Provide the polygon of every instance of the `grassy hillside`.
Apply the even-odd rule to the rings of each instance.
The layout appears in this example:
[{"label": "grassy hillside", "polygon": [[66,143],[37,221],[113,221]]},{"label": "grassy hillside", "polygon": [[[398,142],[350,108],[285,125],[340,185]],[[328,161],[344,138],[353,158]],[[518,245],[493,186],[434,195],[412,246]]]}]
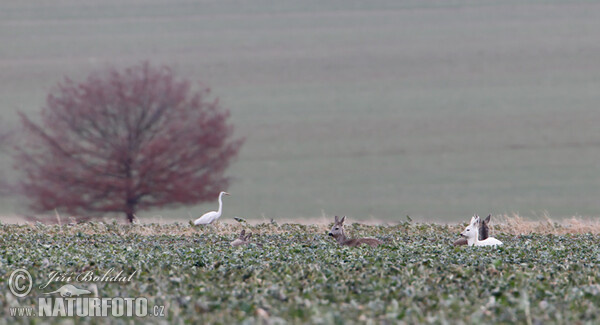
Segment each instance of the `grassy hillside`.
[{"label": "grassy hillside", "polygon": [[[37,306],[37,297],[66,283],[53,283],[46,289],[39,289],[53,271],[76,274],[91,271],[98,276],[111,269],[135,275],[130,283],[74,283],[80,288],[86,288],[102,297],[146,297],[151,305],[166,306],[165,319],[135,319],[140,322],[262,323],[275,324],[286,322],[304,324],[393,323],[470,324],[513,323],[530,324],[578,324],[598,322],[600,301],[598,231],[579,234],[575,228],[553,224],[537,224],[539,232],[530,234],[528,229],[516,227],[520,221],[514,218],[512,223],[492,226],[492,234],[506,243],[502,248],[450,246],[463,226],[410,223],[406,222],[388,226],[347,225],[346,231],[352,236],[375,236],[385,243],[377,248],[342,248],[326,235],[328,226],[269,223],[243,227],[255,234],[250,245],[234,248],[230,244],[243,225],[223,225],[219,227],[196,228],[181,224],[128,226],[99,223],[47,226],[40,224],[22,226],[0,225],[0,291],[8,292],[7,276],[13,269],[24,268],[30,271],[34,280],[34,289],[27,298],[17,299],[9,294],[0,296],[0,305],[5,313],[9,306]],[[9,322],[29,323],[30,318],[3,318]],[[87,321],[110,323],[110,319],[83,319]],[[63,319],[43,319],[54,323]]]},{"label": "grassy hillside", "polygon": [[[171,65],[182,76],[207,83],[226,108],[230,107],[238,135],[247,137],[246,145],[230,173],[235,178],[224,210],[228,216],[290,218],[346,213],[356,219],[388,219],[407,214],[429,220],[456,221],[475,212],[532,214],[547,211],[555,217],[578,215],[599,216],[600,131],[598,127],[600,16],[599,4],[587,1],[518,1],[332,1],[325,5],[316,1],[149,1],[139,2],[66,0],[48,5],[36,1],[0,2],[0,113],[12,125],[18,110],[33,114],[43,105],[46,94],[66,75],[77,80],[109,64],[124,66],[144,61]],[[139,215],[175,217],[200,214],[215,205],[209,204],[172,211],[149,211]],[[22,198],[0,198],[1,214],[26,213]],[[4,150],[0,156],[3,174],[14,180]]]}]

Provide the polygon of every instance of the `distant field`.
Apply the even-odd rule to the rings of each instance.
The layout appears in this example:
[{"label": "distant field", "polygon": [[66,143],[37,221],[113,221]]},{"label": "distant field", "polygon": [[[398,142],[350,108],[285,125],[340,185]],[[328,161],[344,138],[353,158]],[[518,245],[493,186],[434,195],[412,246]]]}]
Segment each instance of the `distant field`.
[{"label": "distant field", "polygon": [[[333,1],[323,4],[319,1],[152,1],[138,2],[65,0],[46,5],[35,1],[0,1],[0,110],[5,121],[16,122],[16,110],[35,113],[52,87],[65,76],[78,79],[109,64],[124,66],[145,60],[173,66],[180,75],[207,83],[231,112],[237,135],[247,137],[246,144],[229,174],[235,178],[224,204],[225,217],[270,218],[300,218],[339,214],[359,219],[398,220],[408,214],[420,220],[460,221],[475,213],[519,213],[525,215],[549,213],[552,217],[600,216],[600,76],[600,4],[587,1],[451,1]],[[181,218],[198,214],[215,207],[215,203],[175,210],[143,212],[139,215]],[[0,199],[0,214],[26,214],[23,198]],[[1,172],[14,180],[4,150],[0,156]]]},{"label": "distant field", "polygon": [[[598,230],[564,235],[571,229],[558,226],[553,230],[519,235],[520,229],[494,223],[491,234],[505,242],[503,248],[450,246],[462,226],[400,222],[390,226],[346,225],[346,231],[352,236],[375,236],[385,243],[377,248],[356,248],[340,247],[327,234],[328,226],[268,223],[199,228],[180,224],[158,225],[126,225],[95,223],[72,225],[1,225],[0,230],[0,291],[0,313],[4,322],[29,324],[35,322],[62,324],[67,321],[107,324],[119,321],[143,323],[300,324],[367,324],[372,323],[419,324],[594,324],[599,322],[600,291],[598,267],[600,258]],[[39,318],[9,316],[9,307],[33,307],[37,314],[40,298],[61,299],[58,295],[44,295],[66,284],[92,292],[85,297],[115,298],[146,298],[150,307],[163,306],[164,316],[159,318]],[[63,280],[50,283],[47,288],[39,288],[50,281],[52,271],[74,277],[89,272],[98,277],[112,269],[112,275],[121,272],[132,280],[121,283]],[[27,297],[18,299],[10,294],[7,277],[19,267],[31,272],[34,287]],[[229,244],[243,227],[254,234],[250,245],[235,248]]]}]

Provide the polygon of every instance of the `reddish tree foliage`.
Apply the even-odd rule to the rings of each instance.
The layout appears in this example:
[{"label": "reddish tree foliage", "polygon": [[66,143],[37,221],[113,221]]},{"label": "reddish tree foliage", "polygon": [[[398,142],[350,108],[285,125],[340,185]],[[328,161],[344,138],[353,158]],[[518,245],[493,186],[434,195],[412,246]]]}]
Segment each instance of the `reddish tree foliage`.
[{"label": "reddish tree foliage", "polygon": [[124,212],[131,223],[137,210],[155,207],[171,207],[211,200],[228,185],[229,180],[224,173],[230,162],[236,155],[242,143],[241,139],[232,139],[233,127],[227,123],[229,112],[221,108],[217,100],[207,101],[208,89],[192,92],[189,80],[177,80],[168,67],[153,68],[147,62],[121,71],[110,69],[104,73],[91,74],[85,82],[77,83],[66,78],[47,98],[46,106],[42,110],[42,122],[37,124],[21,112],[21,118],[28,135],[28,144],[22,146],[16,157],[16,168],[25,172],[20,182],[25,195],[32,200],[31,207],[39,211],[58,209],[72,214]]}]

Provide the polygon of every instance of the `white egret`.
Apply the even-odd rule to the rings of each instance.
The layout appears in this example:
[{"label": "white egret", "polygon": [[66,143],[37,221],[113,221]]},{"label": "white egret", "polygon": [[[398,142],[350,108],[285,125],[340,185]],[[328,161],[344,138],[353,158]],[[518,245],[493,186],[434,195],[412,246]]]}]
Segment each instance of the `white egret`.
[{"label": "white egret", "polygon": [[229,193],[222,191],[219,195],[218,202],[219,200],[219,206],[218,211],[211,211],[206,213],[199,218],[194,221],[194,225],[209,224],[210,224],[215,221],[221,216],[222,212],[222,196],[225,195],[230,195]]}]

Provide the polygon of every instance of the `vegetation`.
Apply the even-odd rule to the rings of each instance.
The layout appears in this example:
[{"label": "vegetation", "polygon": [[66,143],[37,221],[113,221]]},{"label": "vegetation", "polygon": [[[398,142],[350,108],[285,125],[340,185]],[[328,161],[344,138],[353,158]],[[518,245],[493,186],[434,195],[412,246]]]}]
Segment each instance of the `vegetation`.
[{"label": "vegetation", "polygon": [[194,91],[189,80],[178,80],[168,67],[155,68],[146,62],[120,71],[115,68],[92,74],[83,82],[77,83],[67,79],[50,94],[42,111],[42,121],[39,125],[25,115],[21,115],[28,142],[20,147],[17,157],[17,168],[23,172],[20,183],[34,210],[43,211],[58,209],[71,213],[83,215],[122,212],[130,223],[139,209],[170,207],[212,200],[230,182],[224,173],[241,146],[241,140],[232,139],[233,128],[227,121],[229,114],[217,101],[208,101],[208,90]]},{"label": "vegetation", "polygon": [[[552,224],[553,231],[517,235],[515,224],[491,226],[491,234],[506,243],[502,248],[451,246],[464,225],[421,224],[408,222],[389,226],[346,225],[349,236],[373,236],[385,242],[382,246],[353,248],[340,246],[326,234],[329,226],[267,223],[252,226],[245,224],[209,226],[202,228],[179,224],[124,225],[92,222],[74,225],[1,225],[0,230],[1,291],[8,292],[6,280],[12,270],[23,267],[31,272],[36,284],[46,281],[50,271],[75,272],[92,269],[97,275],[111,268],[130,274],[137,271],[131,284],[96,284],[99,297],[147,297],[151,305],[165,305],[167,322],[274,324],[286,322],[318,324],[377,323],[456,323],[477,324],[502,323],[506,324],[593,323],[600,321],[600,249],[597,235],[581,233],[561,235],[569,226]],[[0,305],[5,309],[10,305],[35,306],[42,291],[34,286],[33,293],[19,300],[9,295],[0,295]],[[254,234],[247,246],[233,247],[229,243],[237,237],[242,228]],[[7,318],[26,323],[31,319]],[[97,319],[93,322],[111,322]],[[89,282],[79,286],[89,287]]]}]

